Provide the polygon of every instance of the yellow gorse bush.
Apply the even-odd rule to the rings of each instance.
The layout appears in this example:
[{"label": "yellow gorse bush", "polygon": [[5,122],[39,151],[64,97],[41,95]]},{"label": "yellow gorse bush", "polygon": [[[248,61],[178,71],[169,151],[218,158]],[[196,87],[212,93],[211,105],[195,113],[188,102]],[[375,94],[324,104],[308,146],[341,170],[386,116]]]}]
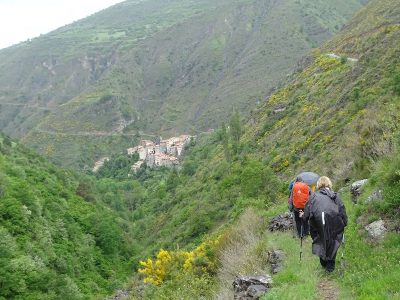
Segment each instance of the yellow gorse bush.
[{"label": "yellow gorse bush", "polygon": [[217,267],[217,261],[216,263],[215,253],[219,243],[219,239],[206,241],[197,247],[197,248],[192,251],[168,251],[161,248],[154,260],[150,258],[144,261],[140,261],[141,268],[137,271],[145,275],[144,282],[149,284],[158,285],[168,278],[184,273],[192,273],[198,275],[215,272]]},{"label": "yellow gorse bush", "polygon": [[201,244],[194,250],[190,252],[187,252],[187,258],[183,265],[184,270],[199,273],[211,273],[215,271],[217,267],[216,260],[214,256],[215,250],[219,244],[219,238],[215,240],[210,240]]},{"label": "yellow gorse bush", "polygon": [[139,272],[146,275],[146,277],[144,280],[145,283],[150,283],[155,285],[159,285],[165,278],[168,270],[173,258],[170,252],[162,249],[161,248],[154,262],[150,258],[145,261],[140,261],[140,265],[144,268],[138,269]]}]

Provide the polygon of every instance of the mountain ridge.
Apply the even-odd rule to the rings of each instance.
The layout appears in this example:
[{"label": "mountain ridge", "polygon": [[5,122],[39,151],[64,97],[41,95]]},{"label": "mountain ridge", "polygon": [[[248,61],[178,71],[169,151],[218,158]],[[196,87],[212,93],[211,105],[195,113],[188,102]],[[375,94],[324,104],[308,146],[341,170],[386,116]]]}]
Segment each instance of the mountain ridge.
[{"label": "mountain ridge", "polygon": [[[336,31],[354,11],[360,7],[359,2],[338,0],[334,3],[319,1],[311,4],[303,1],[291,1],[287,2],[238,0],[233,3],[229,1],[215,3],[211,1],[165,1],[151,0],[134,5],[132,1],[127,1],[40,38],[13,48],[0,51],[0,104],[4,113],[0,113],[0,129],[34,147],[44,154],[59,162],[82,167],[111,150],[117,151],[117,147],[101,146],[94,150],[99,143],[127,146],[133,141],[125,138],[76,140],[59,138],[59,142],[53,144],[54,136],[48,136],[42,131],[51,131],[64,133],[79,130],[109,131],[123,121],[135,121],[124,131],[140,135],[141,131],[159,135],[172,135],[182,132],[205,130],[218,125],[221,119],[227,119],[233,106],[247,113],[293,70],[297,60],[309,50]],[[6,103],[29,104],[25,109]],[[289,36],[292,40],[286,43],[284,37]],[[82,162],[76,161],[77,156],[82,157]],[[279,54],[283,48],[288,54]],[[35,105],[40,108],[33,112]]]}]

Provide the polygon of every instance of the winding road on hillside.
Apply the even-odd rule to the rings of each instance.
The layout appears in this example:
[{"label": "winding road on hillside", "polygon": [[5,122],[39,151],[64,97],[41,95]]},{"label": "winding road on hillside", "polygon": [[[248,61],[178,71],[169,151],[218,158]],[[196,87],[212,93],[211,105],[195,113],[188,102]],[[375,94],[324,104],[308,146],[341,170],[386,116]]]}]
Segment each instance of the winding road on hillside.
[{"label": "winding road on hillside", "polygon": [[116,131],[107,132],[101,131],[90,131],[72,132],[68,133],[41,129],[36,129],[33,131],[49,135],[60,136],[66,136],[64,137],[73,136],[91,136],[100,137],[121,136],[138,136],[136,135],[142,136],[157,137],[157,135],[150,134],[140,131],[137,133],[124,133]]},{"label": "winding road on hillside", "polygon": [[143,136],[158,137],[157,135],[146,133],[142,131],[140,131],[137,133],[125,133],[114,131],[90,131],[68,132],[64,132],[56,131],[41,129],[36,129],[33,131],[50,135],[63,136],[96,136],[100,137],[117,136],[136,136],[138,135]]},{"label": "winding road on hillside", "polygon": [[[340,58],[344,57],[346,56],[341,56],[334,53],[330,53],[326,55],[329,57],[335,58],[338,59],[342,59]],[[354,58],[346,57],[347,61],[354,62],[358,62],[358,59]]]},{"label": "winding road on hillside", "polygon": [[138,135],[135,133],[127,133],[113,132],[93,131],[92,131],[71,132],[71,133],[62,132],[47,130],[39,129],[35,129],[36,132],[42,133],[50,135],[61,136],[97,136],[101,137],[114,136],[133,136]]},{"label": "winding road on hillside", "polygon": [[18,103],[4,102],[0,102],[0,106],[4,105],[9,106],[14,106],[18,107],[31,108],[40,110],[44,110],[51,111],[56,109],[53,106],[52,108],[44,106],[33,105]]}]

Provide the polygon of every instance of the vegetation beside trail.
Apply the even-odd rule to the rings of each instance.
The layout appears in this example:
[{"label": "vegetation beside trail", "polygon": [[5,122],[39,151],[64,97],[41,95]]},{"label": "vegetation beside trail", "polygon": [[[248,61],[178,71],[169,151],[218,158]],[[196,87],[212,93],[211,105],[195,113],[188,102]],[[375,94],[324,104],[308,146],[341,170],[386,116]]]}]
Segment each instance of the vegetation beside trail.
[{"label": "vegetation beside trail", "polygon": [[[233,296],[231,286],[236,274],[271,274],[268,262],[268,250],[284,250],[285,258],[282,271],[273,276],[274,283],[272,289],[261,299],[312,299],[325,296],[330,293],[337,299],[396,299],[400,292],[397,283],[399,271],[396,267],[400,258],[399,237],[397,230],[398,213],[393,215],[396,210],[389,209],[385,212],[380,208],[393,205],[392,199],[400,199],[399,189],[395,193],[391,190],[393,183],[387,178],[397,178],[398,164],[389,168],[386,163],[373,171],[373,177],[355,205],[351,200],[349,185],[341,188],[340,194],[345,203],[350,222],[345,231],[345,248],[340,248],[337,255],[336,270],[331,274],[327,274],[320,266],[318,258],[311,253],[311,237],[304,238],[302,261],[299,260],[300,240],[294,237],[292,232],[276,232],[272,233],[267,230],[267,222],[273,217],[287,210],[286,198],[267,210],[255,212],[251,210],[243,213],[238,220],[218,233],[220,243],[216,249],[216,261],[219,267],[213,278],[207,273],[192,275],[174,275],[157,287],[150,288],[149,300],[156,295],[169,295],[164,299],[189,299],[194,295],[203,295],[206,300],[215,297],[225,299]],[[369,239],[364,228],[356,223],[359,216],[366,216],[370,222],[381,216],[388,222],[390,231],[382,242]],[[381,203],[365,203],[365,200],[376,187],[389,192]],[[344,250],[344,259],[340,259]],[[209,286],[205,291],[204,285]],[[328,285],[330,289],[324,290]],[[395,207],[399,207],[398,202]]]},{"label": "vegetation beside trail", "polygon": [[[399,175],[400,165],[399,157],[400,152],[397,144],[397,150],[392,154],[382,160],[373,172],[369,182],[357,204],[351,203],[350,197],[346,197],[348,210],[352,220],[346,232],[346,274],[339,281],[344,290],[352,291],[355,299],[397,299],[400,295],[400,291],[397,278],[400,274],[400,270],[396,267],[400,260],[400,238],[399,234],[400,200],[400,179]],[[368,238],[363,226],[379,219],[383,219],[388,230],[383,241],[375,241]],[[367,201],[368,197],[376,190],[381,190],[383,194],[383,199],[371,202]]]}]

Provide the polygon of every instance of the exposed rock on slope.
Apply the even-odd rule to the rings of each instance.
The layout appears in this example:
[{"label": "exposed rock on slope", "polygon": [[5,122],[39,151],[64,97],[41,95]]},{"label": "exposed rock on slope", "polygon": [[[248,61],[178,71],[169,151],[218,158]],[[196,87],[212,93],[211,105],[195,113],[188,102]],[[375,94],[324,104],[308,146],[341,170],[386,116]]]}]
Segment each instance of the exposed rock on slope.
[{"label": "exposed rock on slope", "polygon": [[245,300],[258,299],[266,293],[271,286],[272,282],[272,277],[268,276],[242,276],[237,278],[233,283],[233,287],[235,292],[234,299],[237,300]]},{"label": "exposed rock on slope", "polygon": [[293,218],[290,213],[287,212],[283,214],[277,216],[272,219],[269,225],[269,230],[272,231],[288,231],[293,230]]}]

